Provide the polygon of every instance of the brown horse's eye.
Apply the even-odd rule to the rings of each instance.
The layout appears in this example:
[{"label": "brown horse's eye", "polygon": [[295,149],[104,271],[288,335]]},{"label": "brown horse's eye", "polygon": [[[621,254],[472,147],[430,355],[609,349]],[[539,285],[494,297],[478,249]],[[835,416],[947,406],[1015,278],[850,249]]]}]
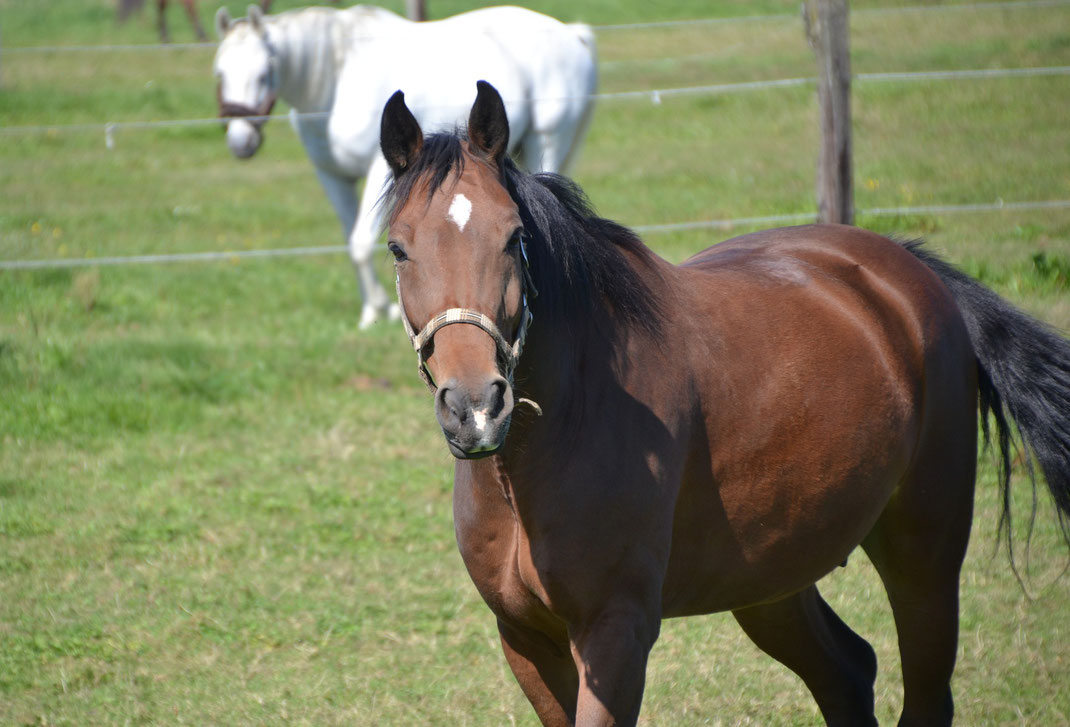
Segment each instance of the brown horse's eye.
[{"label": "brown horse's eye", "polygon": [[407,256],[400,246],[394,242],[390,242],[388,245],[388,249],[398,262],[406,260]]},{"label": "brown horse's eye", "polygon": [[523,228],[519,228],[513,232],[507,244],[507,249],[512,250],[519,246],[523,237]]}]

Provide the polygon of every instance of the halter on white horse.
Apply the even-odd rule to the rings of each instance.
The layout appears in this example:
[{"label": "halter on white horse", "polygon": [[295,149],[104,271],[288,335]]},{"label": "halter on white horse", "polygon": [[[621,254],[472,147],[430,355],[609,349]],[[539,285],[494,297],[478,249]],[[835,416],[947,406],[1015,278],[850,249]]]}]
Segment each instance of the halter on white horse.
[{"label": "halter on white horse", "polygon": [[[507,106],[512,133],[510,147],[531,170],[562,171],[589,123],[596,78],[593,33],[584,25],[566,25],[538,13],[514,7],[487,8],[440,21],[415,24],[379,7],[357,6],[343,11],[316,7],[267,17],[250,5],[248,19],[232,21],[224,8],[217,14],[216,29],[222,39],[215,61],[221,112],[232,118],[228,123],[227,144],[241,159],[254,155],[262,142],[261,116],[278,97],[302,114],[290,116],[342,225],[363,296],[362,328],[383,315],[396,319],[397,309],[376,277],[371,264],[372,252],[384,225],[376,203],[390,172],[379,150],[379,118],[385,102],[394,91],[402,89],[423,129],[448,129],[462,124],[470,108],[476,80],[486,79],[500,90]],[[358,204],[355,184],[364,177],[364,190]]]}]

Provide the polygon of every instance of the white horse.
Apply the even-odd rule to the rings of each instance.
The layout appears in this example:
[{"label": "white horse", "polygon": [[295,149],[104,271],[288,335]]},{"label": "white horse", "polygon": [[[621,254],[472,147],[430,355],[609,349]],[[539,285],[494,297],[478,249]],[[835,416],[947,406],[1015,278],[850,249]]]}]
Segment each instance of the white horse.
[{"label": "white horse", "polygon": [[[342,225],[364,302],[360,323],[362,329],[381,317],[397,318],[397,308],[377,279],[370,261],[374,246],[384,226],[377,202],[390,172],[379,148],[380,117],[386,101],[398,88],[406,92],[406,102],[424,129],[451,129],[465,122],[477,80],[487,80],[500,90],[506,102],[511,131],[510,148],[528,169],[558,172],[566,166],[589,121],[596,82],[596,61],[593,34],[587,25],[567,25],[544,15],[518,7],[496,7],[473,11],[436,22],[415,23],[381,8],[360,5],[344,10],[309,8],[266,17],[256,5],[249,5],[247,19],[232,20],[224,7],[217,12],[215,24],[221,40],[214,62],[221,114],[232,118],[227,127],[227,145],[238,158],[252,157],[262,142],[261,124],[278,96],[292,106],[291,119]],[[358,205],[355,185],[363,177],[365,186]]]}]

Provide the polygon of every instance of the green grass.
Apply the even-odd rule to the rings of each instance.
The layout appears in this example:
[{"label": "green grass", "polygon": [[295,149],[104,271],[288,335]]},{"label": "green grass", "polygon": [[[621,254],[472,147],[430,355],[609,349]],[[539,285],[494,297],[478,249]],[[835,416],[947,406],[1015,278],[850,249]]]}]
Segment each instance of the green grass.
[{"label": "green grass", "polygon": [[[272,260],[0,272],[0,724],[335,724],[532,725],[536,722],[501,658],[492,618],[468,580],[452,539],[452,467],[407,343],[398,328],[356,331],[359,307],[352,273],[343,255]],[[5,53],[0,61],[0,259],[94,256],[341,244],[337,223],[292,132],[281,118],[266,127],[267,146],[248,164],[230,159],[217,126],[120,130],[108,151],[102,130],[5,133],[3,127],[215,116],[210,48],[103,53]],[[601,103],[575,174],[603,214],[635,225],[811,211],[817,137],[812,88]],[[1070,198],[1070,80],[1053,77],[929,83],[856,83],[854,96],[856,193],[859,208]],[[1050,511],[1039,513],[1025,595],[995,542],[998,507],[993,469],[985,458],[979,482],[975,531],[962,582],[962,637],[954,687],[960,724],[1070,725],[1070,582]],[[757,651],[727,615],[667,622],[652,656],[642,720],[647,725],[815,725],[821,718],[798,679]],[[876,1],[851,3],[855,72],[1070,65],[1070,8],[873,12]],[[1070,209],[860,218],[863,225],[902,237],[921,236],[1005,296],[1063,330],[1070,329]],[[603,91],[636,90],[812,75],[812,61],[797,21],[776,18],[723,25],[600,32]],[[154,42],[152,10],[116,29],[108,0],[51,0],[47,13],[31,0],[0,0],[1,46]],[[821,583],[827,599],[879,652],[878,716],[891,725],[901,703],[895,634],[881,586],[863,555]],[[546,0],[535,7],[567,19],[604,24],[660,19],[797,13],[790,2],[570,3]],[[669,259],[678,260],[740,229],[651,235],[647,242]],[[178,43],[193,40],[183,17],[171,10],[171,32]],[[473,6],[445,0],[429,4],[436,17]],[[1029,509],[1019,482],[1019,523]],[[200,3],[206,26],[215,6]]]}]

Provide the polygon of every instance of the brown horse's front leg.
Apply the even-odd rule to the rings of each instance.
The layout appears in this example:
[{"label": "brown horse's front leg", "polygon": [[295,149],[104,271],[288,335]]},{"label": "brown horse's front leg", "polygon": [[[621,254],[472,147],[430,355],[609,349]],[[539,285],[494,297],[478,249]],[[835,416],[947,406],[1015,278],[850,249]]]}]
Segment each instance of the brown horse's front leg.
[{"label": "brown horse's front leg", "polygon": [[508,663],[522,689],[542,723],[547,727],[571,727],[574,723],[579,683],[578,675],[567,642],[558,644],[550,637],[542,632],[512,625],[499,619],[498,626],[504,653]]},{"label": "brown horse's front leg", "polygon": [[580,690],[578,698],[575,724],[579,727],[599,727],[635,725],[639,715],[645,682],[645,672],[649,652],[657,638],[660,625],[660,616],[652,615],[639,607],[610,605],[587,625],[572,635],[573,654],[580,674]]}]

